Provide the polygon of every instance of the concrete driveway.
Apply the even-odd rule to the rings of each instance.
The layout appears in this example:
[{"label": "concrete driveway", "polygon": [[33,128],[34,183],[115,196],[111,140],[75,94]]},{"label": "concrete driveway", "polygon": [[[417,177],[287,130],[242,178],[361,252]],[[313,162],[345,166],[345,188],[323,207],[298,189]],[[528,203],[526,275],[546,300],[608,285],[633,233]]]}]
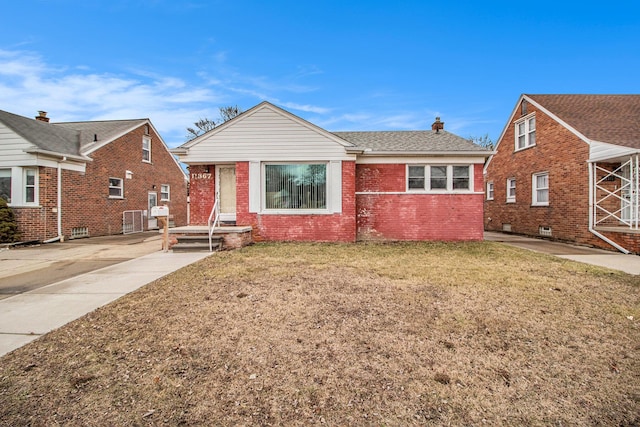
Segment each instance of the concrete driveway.
[{"label": "concrete driveway", "polygon": [[136,258],[161,250],[161,235],[156,231],[135,234],[108,236],[73,240],[63,243],[56,243],[21,247],[0,250],[0,299],[32,290],[95,270]]},{"label": "concrete driveway", "polygon": [[627,255],[617,252],[613,252],[589,247],[573,245],[570,244],[498,232],[485,232],[484,236],[486,241],[494,241],[504,243],[512,246],[549,254],[562,258],[608,268],[625,272],[634,275],[640,275],[640,256],[634,255]]}]

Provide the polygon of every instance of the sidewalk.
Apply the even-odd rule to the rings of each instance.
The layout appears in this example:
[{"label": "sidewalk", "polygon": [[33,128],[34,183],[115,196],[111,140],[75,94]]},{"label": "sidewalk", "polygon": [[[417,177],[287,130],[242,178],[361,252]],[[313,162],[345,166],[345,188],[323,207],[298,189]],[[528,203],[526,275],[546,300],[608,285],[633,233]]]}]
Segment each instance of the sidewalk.
[{"label": "sidewalk", "polygon": [[93,271],[24,293],[0,300],[0,356],[20,347],[36,339],[42,335],[117,299],[153,281],[179,269],[209,256],[209,252],[185,253],[177,253],[157,251],[153,253]]},{"label": "sidewalk", "polygon": [[511,234],[496,232],[485,232],[485,240],[490,241],[494,241],[521,248],[544,253],[575,261],[622,271],[629,274],[636,275],[640,275],[640,256],[634,255],[627,255],[617,252],[612,252],[594,248],[563,243]]}]

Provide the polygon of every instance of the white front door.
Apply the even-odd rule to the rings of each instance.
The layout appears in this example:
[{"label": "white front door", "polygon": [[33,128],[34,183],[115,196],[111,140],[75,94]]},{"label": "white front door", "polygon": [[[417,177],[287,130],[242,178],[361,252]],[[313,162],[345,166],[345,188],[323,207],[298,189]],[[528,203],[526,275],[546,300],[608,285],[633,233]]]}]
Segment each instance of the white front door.
[{"label": "white front door", "polygon": [[147,229],[157,229],[158,227],[157,223],[158,221],[155,217],[151,217],[151,211],[152,207],[157,206],[157,193],[155,192],[149,192],[148,195],[148,205],[147,216],[148,220]]},{"label": "white front door", "polygon": [[220,220],[227,222],[235,222],[236,218],[236,182],[235,165],[218,165],[216,168],[217,175],[216,180],[216,189],[219,193],[220,197]]}]

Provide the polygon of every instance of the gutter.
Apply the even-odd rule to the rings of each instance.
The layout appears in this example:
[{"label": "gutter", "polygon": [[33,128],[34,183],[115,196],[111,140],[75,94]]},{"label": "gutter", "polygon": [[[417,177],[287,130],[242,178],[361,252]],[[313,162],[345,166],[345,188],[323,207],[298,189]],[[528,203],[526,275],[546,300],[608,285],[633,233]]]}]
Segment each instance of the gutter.
[{"label": "gutter", "polygon": [[40,154],[49,156],[61,159],[61,161],[74,160],[79,161],[90,162],[94,160],[88,157],[81,155],[77,155],[63,154],[56,152],[41,149],[37,148],[27,149],[23,151],[30,154]]},{"label": "gutter", "polygon": [[624,254],[630,254],[631,252],[610,239],[595,230],[593,222],[594,218],[594,200],[595,196],[594,191],[594,171],[595,163],[589,163],[589,209],[588,230],[597,237],[614,247]]}]

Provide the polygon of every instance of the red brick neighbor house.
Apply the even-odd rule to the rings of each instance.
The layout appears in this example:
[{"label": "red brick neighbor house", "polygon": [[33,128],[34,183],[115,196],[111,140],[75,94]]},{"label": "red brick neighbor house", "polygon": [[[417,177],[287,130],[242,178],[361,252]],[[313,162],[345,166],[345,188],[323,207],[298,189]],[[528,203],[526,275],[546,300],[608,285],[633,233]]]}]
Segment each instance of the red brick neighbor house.
[{"label": "red brick neighbor house", "polygon": [[639,201],[640,129],[640,95],[521,95],[497,143],[496,151],[485,167],[486,200],[485,205],[485,230],[502,231],[574,242],[627,253],[640,253]]},{"label": "red brick neighbor house", "polygon": [[175,225],[187,225],[187,177],[149,119],[78,122],[70,123],[50,123],[44,111],[35,120],[0,110],[0,196],[7,200],[17,219],[22,241],[48,241],[69,238],[118,234],[157,228],[157,220],[148,215],[151,206],[168,205]]},{"label": "red brick neighbor house", "polygon": [[217,196],[219,200],[221,222],[252,228],[253,240],[353,242],[357,240],[483,240],[483,193],[482,166],[491,152],[443,129],[443,123],[437,119],[431,131],[367,132],[329,132],[268,102],[263,102],[220,126],[172,150],[190,169],[191,224],[207,225]]}]

